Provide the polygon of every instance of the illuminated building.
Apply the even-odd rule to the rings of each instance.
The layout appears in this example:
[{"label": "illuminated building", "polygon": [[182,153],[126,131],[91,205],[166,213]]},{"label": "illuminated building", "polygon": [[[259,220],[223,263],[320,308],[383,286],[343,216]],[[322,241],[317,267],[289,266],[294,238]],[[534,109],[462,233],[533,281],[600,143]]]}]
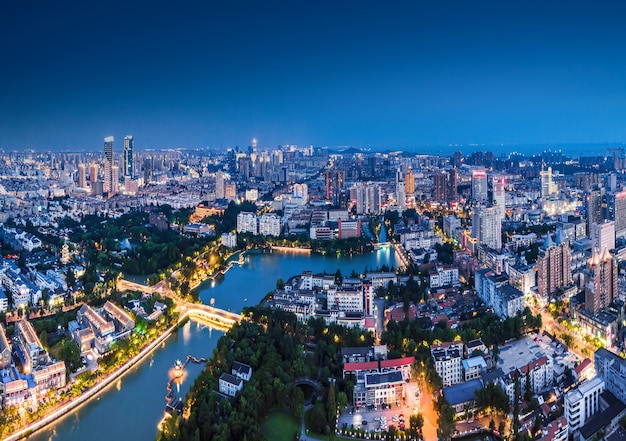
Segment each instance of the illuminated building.
[{"label": "illuminated building", "polygon": [[562,230],[558,230],[556,237],[556,242],[553,242],[550,234],[547,234],[544,243],[540,249],[538,254],[537,265],[537,284],[539,296],[543,298],[555,293],[557,289],[566,286],[570,283],[572,278],[571,265],[571,252]]},{"label": "illuminated building", "polygon": [[472,193],[472,199],[478,202],[485,202],[488,200],[487,175],[485,170],[474,170],[472,173],[471,187]]},{"label": "illuminated building", "polygon": [[132,136],[128,135],[124,137],[123,161],[123,165],[122,172],[124,177],[128,176],[134,178],[135,174],[134,153],[134,140]]},{"label": "illuminated building", "polygon": [[104,177],[103,192],[107,193],[112,191],[112,170],[114,163],[114,156],[113,149],[114,139],[113,135],[108,137],[104,138]]}]

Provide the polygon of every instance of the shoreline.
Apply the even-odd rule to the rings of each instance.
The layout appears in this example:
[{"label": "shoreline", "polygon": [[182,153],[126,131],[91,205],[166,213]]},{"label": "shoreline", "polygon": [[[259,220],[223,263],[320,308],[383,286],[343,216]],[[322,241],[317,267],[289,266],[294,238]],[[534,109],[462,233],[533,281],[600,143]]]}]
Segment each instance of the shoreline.
[{"label": "shoreline", "polygon": [[[175,324],[166,329],[163,333],[147,346],[136,356],[126,362],[112,373],[83,394],[79,397],[63,405],[59,408],[23,429],[10,435],[3,440],[6,441],[16,441],[26,438],[49,425],[54,423],[61,419],[88,402],[113,385],[117,380],[122,378],[134,367],[140,363],[170,337],[173,332],[187,319],[192,320],[189,309],[182,314],[176,324]],[[217,324],[213,326],[220,328]]]}]

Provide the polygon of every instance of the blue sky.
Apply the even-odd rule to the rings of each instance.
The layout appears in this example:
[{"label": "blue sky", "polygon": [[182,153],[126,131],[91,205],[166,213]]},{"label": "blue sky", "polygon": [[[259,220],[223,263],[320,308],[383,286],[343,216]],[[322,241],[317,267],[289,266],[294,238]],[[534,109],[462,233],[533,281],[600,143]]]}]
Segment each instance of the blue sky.
[{"label": "blue sky", "polygon": [[119,145],[124,134],[133,134],[138,148],[247,146],[255,135],[261,148],[285,144],[387,148],[422,148],[452,144],[526,144],[622,142],[626,139],[626,30],[623,23],[625,8],[620,2],[534,1],[300,1],[276,2],[238,1],[64,2],[1,2],[0,10],[0,148],[101,148],[103,136],[115,135]]}]

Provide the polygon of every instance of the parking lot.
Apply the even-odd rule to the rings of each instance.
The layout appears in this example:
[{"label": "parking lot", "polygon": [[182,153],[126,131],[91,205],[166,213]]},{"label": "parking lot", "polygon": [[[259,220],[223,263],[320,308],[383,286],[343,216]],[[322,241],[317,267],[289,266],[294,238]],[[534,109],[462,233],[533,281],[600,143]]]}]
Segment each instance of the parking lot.
[{"label": "parking lot", "polygon": [[389,426],[393,425],[397,428],[402,427],[401,420],[403,418],[404,426],[408,429],[410,416],[419,412],[420,402],[420,393],[416,382],[405,383],[405,398],[401,402],[388,405],[388,408],[375,408],[372,406],[362,406],[359,408],[350,405],[339,418],[338,429],[359,429],[374,432],[383,432],[388,430]]}]

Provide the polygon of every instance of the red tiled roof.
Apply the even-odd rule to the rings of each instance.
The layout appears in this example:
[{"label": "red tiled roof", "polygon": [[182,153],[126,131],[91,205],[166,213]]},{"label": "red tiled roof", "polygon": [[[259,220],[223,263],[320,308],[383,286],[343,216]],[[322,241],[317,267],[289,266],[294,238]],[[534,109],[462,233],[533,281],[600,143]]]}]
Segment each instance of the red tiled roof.
[{"label": "red tiled roof", "polygon": [[585,358],[579,365],[574,368],[574,372],[578,375],[580,375],[581,372],[591,364],[591,360],[589,358]]},{"label": "red tiled roof", "polygon": [[343,367],[344,371],[349,371],[370,370],[377,370],[378,368],[378,364],[377,360],[372,362],[350,363],[345,363]]},{"label": "red tiled roof", "polygon": [[406,357],[398,359],[386,360],[381,361],[381,368],[385,368],[396,367],[406,365],[410,365],[414,363],[415,362],[415,358],[416,357],[412,356],[410,357]]},{"label": "red tiled roof", "polygon": [[534,369],[535,367],[540,366],[546,364],[547,360],[547,356],[543,356],[527,365],[523,366],[519,369],[521,373],[525,374],[527,372]]}]

